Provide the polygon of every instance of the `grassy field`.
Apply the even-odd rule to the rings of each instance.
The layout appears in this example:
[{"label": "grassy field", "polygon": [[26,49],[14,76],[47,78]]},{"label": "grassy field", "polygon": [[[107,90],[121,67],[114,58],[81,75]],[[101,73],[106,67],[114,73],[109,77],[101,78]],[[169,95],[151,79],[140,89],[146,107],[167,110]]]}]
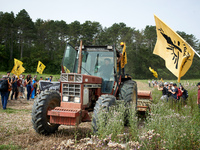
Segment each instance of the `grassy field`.
[{"label": "grassy field", "polygon": [[[31,113],[33,101],[27,101],[24,99],[8,101],[8,110],[3,110],[0,104],[0,150],[9,149],[13,150],[20,149],[69,149],[71,146],[71,149],[79,148],[86,149],[143,149],[147,150],[152,149],[200,149],[200,132],[199,128],[200,124],[200,117],[198,108],[196,103],[197,95],[197,89],[196,84],[199,80],[188,80],[182,81],[182,83],[189,93],[189,97],[186,104],[180,103],[174,103],[173,101],[165,102],[160,100],[161,92],[152,87],[148,87],[148,83],[147,80],[137,80],[138,88],[140,90],[151,90],[153,95],[153,103],[151,107],[151,112],[145,118],[138,118],[135,113],[134,108],[130,109],[128,116],[129,126],[124,126],[124,113],[126,110],[123,104],[116,107],[111,108],[102,121],[99,129],[98,136],[94,136],[91,127],[91,123],[82,123],[77,127],[60,126],[58,132],[49,136],[43,136],[36,133],[32,127],[31,118]],[[43,75],[48,77],[49,75]],[[106,126],[104,123],[106,120]]]},{"label": "grassy field", "polygon": [[[45,74],[31,73],[24,73],[22,74],[26,76],[25,77],[29,74],[31,74],[32,78],[34,75],[37,75],[37,80],[39,80],[41,76],[42,78],[43,76],[43,80],[45,80],[46,76],[48,78],[53,74]],[[53,81],[58,81],[58,80],[60,77],[59,73],[58,75],[53,75]],[[7,72],[0,72],[0,77],[1,79],[3,75],[7,75]],[[12,78],[12,74],[11,72],[11,76]]]}]

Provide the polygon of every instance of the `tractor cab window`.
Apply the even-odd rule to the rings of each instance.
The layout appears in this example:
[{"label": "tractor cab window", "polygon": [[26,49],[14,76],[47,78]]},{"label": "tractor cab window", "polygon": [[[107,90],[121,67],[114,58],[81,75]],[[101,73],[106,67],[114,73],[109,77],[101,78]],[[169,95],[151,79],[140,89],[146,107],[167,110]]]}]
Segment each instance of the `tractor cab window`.
[{"label": "tractor cab window", "polygon": [[114,54],[113,52],[105,51],[107,52],[97,51],[83,51],[82,58],[82,66],[81,73],[95,76],[101,77],[103,81],[102,86],[102,93],[111,93],[112,91],[114,80],[114,62],[115,64],[114,58]]},{"label": "tractor cab window", "polygon": [[77,52],[72,46],[68,44],[66,48],[65,53],[63,57],[62,65],[66,73],[71,73],[69,72],[76,73],[77,71],[75,68],[76,62]]}]

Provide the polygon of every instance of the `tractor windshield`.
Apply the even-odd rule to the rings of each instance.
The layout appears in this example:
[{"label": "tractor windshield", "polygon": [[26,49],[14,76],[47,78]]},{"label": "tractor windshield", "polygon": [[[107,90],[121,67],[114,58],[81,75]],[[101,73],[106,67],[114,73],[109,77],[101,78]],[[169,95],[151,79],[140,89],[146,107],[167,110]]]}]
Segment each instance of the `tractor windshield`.
[{"label": "tractor windshield", "polygon": [[77,72],[75,68],[76,64],[75,65],[76,61],[77,52],[71,45],[67,44],[67,45],[63,59],[62,64],[63,68],[66,73],[71,73],[69,72],[75,73]]},{"label": "tractor windshield", "polygon": [[102,93],[111,93],[113,87],[114,79],[114,54],[113,52],[105,51],[107,52],[97,51],[83,51],[82,54],[82,66],[81,73],[100,77],[103,79],[102,88]]}]

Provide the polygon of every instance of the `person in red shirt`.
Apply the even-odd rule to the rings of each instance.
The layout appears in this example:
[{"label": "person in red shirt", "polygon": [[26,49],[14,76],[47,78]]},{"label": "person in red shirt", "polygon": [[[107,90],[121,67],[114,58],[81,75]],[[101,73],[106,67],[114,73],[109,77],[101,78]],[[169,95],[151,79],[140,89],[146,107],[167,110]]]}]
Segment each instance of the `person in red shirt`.
[{"label": "person in red shirt", "polygon": [[200,82],[197,84],[198,90],[197,103],[200,111]]}]

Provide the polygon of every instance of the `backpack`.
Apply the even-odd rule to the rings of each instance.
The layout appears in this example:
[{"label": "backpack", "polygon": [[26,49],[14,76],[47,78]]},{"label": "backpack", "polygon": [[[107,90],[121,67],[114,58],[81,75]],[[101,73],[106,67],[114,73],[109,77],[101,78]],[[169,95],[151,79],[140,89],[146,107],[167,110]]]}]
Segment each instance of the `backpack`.
[{"label": "backpack", "polygon": [[8,91],[8,80],[0,80],[0,90],[1,92],[5,92]]},{"label": "backpack", "polygon": [[11,87],[10,82],[8,78],[8,91],[10,92],[12,89],[12,85]]},{"label": "backpack", "polygon": [[183,92],[178,88],[177,99],[178,99],[182,96]]}]

